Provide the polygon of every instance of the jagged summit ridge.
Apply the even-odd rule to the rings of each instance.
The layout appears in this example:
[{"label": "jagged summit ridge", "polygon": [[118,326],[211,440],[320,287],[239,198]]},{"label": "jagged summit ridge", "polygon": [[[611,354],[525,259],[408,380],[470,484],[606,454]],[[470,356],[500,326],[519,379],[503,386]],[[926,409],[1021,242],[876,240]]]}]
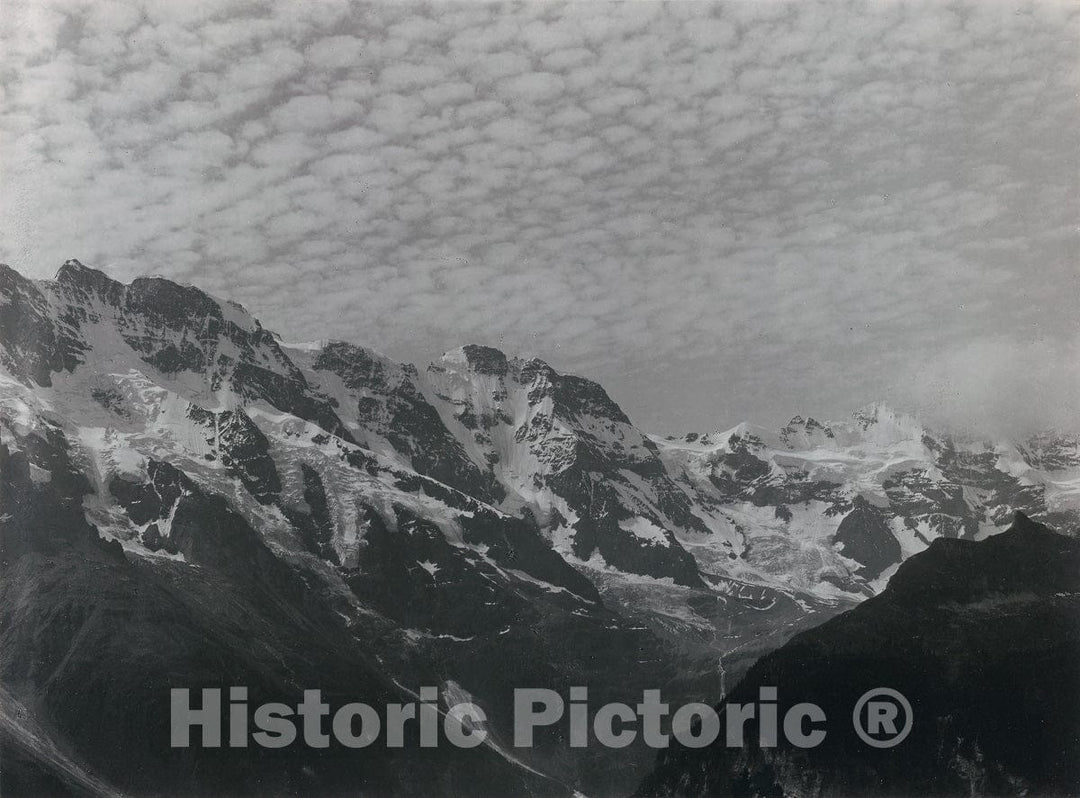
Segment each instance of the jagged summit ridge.
[{"label": "jagged summit ridge", "polygon": [[1067,528],[1076,522],[1077,447],[1046,439],[1025,445],[965,446],[923,428],[916,420],[877,403],[858,410],[847,421],[829,422],[798,414],[777,431],[743,423],[730,430],[666,441],[642,433],[596,381],[560,373],[539,358],[520,358],[477,343],[451,350],[422,370],[345,341],[324,341],[312,346],[288,346],[238,305],[159,277],[138,278],[126,285],[73,259],[60,266],[55,280],[34,283],[5,267],[0,276],[5,313],[0,328],[0,360],[25,385],[96,397],[97,406],[165,423],[142,405],[149,384],[174,397],[185,423],[220,425],[223,411],[234,413],[225,428],[260,430],[272,448],[294,418],[325,434],[513,516],[530,516],[549,545],[574,566],[700,586],[716,575],[829,597],[856,597],[877,591],[900,561],[940,537],[983,537],[1002,528],[1017,508]]},{"label": "jagged summit ridge", "polygon": [[[139,278],[125,285],[72,259],[60,268],[56,280],[34,283],[11,273],[9,294],[20,311],[1,342],[13,374],[28,386],[57,387],[62,393],[96,396],[109,409],[158,424],[162,414],[124,406],[134,394],[132,379],[158,385],[176,399],[187,422],[203,423],[225,410],[247,415],[274,441],[261,407],[292,415],[349,444],[358,444],[378,455],[482,501],[542,519],[544,533],[571,559],[629,568],[632,572],[699,584],[695,563],[668,530],[674,523],[698,524],[687,510],[688,502],[667,482],[650,442],[634,429],[622,411],[595,382],[558,373],[541,360],[510,359],[491,347],[467,346],[422,372],[358,346],[337,341],[305,349],[289,349],[238,306],[163,278]],[[588,468],[616,472],[622,459],[645,480],[661,480],[657,491],[626,483],[621,490],[636,494],[634,511],[618,493],[591,487]],[[499,459],[527,467],[508,474]],[[501,389],[479,384],[485,380],[502,381]],[[197,444],[191,455],[208,457]],[[513,403],[504,401],[512,388]]]}]

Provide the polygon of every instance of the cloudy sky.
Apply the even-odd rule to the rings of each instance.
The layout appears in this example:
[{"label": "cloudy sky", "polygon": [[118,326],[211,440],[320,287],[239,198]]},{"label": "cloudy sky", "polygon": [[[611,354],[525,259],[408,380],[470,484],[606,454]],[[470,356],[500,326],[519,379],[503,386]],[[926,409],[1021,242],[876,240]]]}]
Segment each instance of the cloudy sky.
[{"label": "cloudy sky", "polygon": [[0,259],[34,277],[49,277],[72,256],[122,279],[157,273],[239,301],[288,339],[344,338],[420,364],[461,343],[482,342],[545,358],[558,368],[598,378],[639,424],[660,432],[719,427],[746,419],[770,424],[800,412],[834,419],[878,398],[932,418],[986,430],[1080,421],[1080,8],[1077,2],[704,2],[452,3],[60,2],[4,0],[0,21]]}]

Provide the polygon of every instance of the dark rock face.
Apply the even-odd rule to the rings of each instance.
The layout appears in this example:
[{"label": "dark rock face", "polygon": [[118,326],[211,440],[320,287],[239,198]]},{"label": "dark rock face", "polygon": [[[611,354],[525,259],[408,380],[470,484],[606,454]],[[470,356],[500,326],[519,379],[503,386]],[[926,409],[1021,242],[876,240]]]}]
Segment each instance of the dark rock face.
[{"label": "dark rock face", "polygon": [[[608,564],[625,571],[661,578],[670,577],[679,584],[697,586],[703,585],[696,562],[690,554],[669,535],[666,544],[645,545],[619,524],[634,517],[621,501],[617,490],[609,483],[595,477],[596,472],[588,467],[589,457],[582,456],[574,460],[574,465],[549,478],[549,485],[579,516],[573,543],[574,555],[586,561],[597,551]],[[652,519],[653,523],[662,528],[659,519]]]},{"label": "dark rock face", "polygon": [[[97,544],[97,535],[83,517],[82,499],[90,490],[88,482],[72,465],[68,455],[66,438],[57,430],[49,430],[47,437],[31,435],[15,439],[19,448],[14,451],[7,445],[0,442],[0,564],[6,566],[31,553],[48,555],[70,544],[88,541]],[[32,467],[41,468],[45,462],[55,468],[54,479],[42,483],[33,478]],[[115,555],[119,548],[102,544],[101,549]]]},{"label": "dark rock face", "polygon": [[463,350],[471,367],[478,373],[492,375],[501,377],[506,375],[508,370],[508,362],[505,354],[499,350],[489,347],[477,345],[466,345]]},{"label": "dark rock face", "polygon": [[33,282],[23,277],[6,265],[0,265],[0,363],[11,373],[24,380],[31,380],[41,386],[50,386],[52,372],[73,368],[76,362],[75,354],[66,350],[57,339],[44,296]]},{"label": "dark rock face", "polygon": [[600,385],[594,381],[572,375],[561,375],[542,362],[534,360],[526,364],[522,371],[522,379],[530,379],[527,375],[531,373],[542,374],[549,383],[551,393],[556,403],[556,409],[570,416],[583,416],[588,415],[609,420],[617,424],[630,425],[629,418]]},{"label": "dark rock face", "polygon": [[827,425],[823,425],[812,417],[804,419],[801,415],[796,415],[790,421],[780,432],[780,440],[790,448],[794,448],[792,442],[799,434],[809,438],[819,433],[825,437],[831,439],[835,437],[831,428]]},{"label": "dark rock face", "polygon": [[541,581],[566,590],[587,601],[600,602],[600,596],[592,582],[578,571],[568,566],[539,533],[534,520],[529,518],[522,519],[498,514],[489,508],[477,507],[471,515],[462,517],[462,531],[464,540],[468,543],[486,547],[486,555],[504,567],[523,572]]},{"label": "dark rock face", "polygon": [[216,413],[190,404],[187,416],[207,429],[207,441],[215,450],[222,463],[237,477],[257,501],[263,504],[273,503],[280,492],[281,486],[276,466],[269,452],[269,441],[242,409],[228,410]]},{"label": "dark rock face", "polygon": [[248,399],[265,399],[272,405],[311,422],[348,442],[354,439],[341,422],[326,399],[315,394],[301,373],[292,369],[283,374],[276,370],[262,367],[254,363],[240,362],[235,367],[230,376],[233,388],[242,396]]},{"label": "dark rock face", "polygon": [[436,526],[416,516],[403,507],[394,507],[393,531],[376,511],[366,507],[364,522],[366,526],[360,571],[349,579],[349,585],[359,597],[408,627],[431,633],[467,637],[528,620],[530,605],[519,596],[500,594],[497,581],[491,578],[494,571],[473,552],[454,549]]},{"label": "dark rock face", "polygon": [[769,475],[771,470],[769,464],[755,456],[744,447],[739,447],[733,451],[721,453],[713,462],[714,467],[719,466],[720,472],[711,474],[714,483],[723,490],[728,491],[736,495],[742,492],[743,487]]},{"label": "dark rock face", "polygon": [[763,442],[754,436],[741,436],[732,434],[728,441],[728,451],[720,451],[709,456],[708,461],[709,469],[708,478],[726,500],[732,500],[753,495],[755,486],[766,481],[771,472],[771,467],[766,461],[755,455],[755,451],[764,447]]},{"label": "dark rock face", "polygon": [[300,464],[303,482],[303,496],[305,508],[283,507],[282,511],[300,533],[302,541],[309,552],[336,565],[341,565],[338,554],[332,545],[335,531],[324,483],[316,470],[306,464]]},{"label": "dark rock face", "polygon": [[321,350],[312,366],[317,370],[328,371],[339,376],[348,388],[360,394],[358,401],[358,420],[368,430],[386,438],[395,449],[408,457],[415,470],[485,501],[500,501],[506,493],[489,471],[483,471],[469,459],[462,445],[447,429],[438,412],[425,398],[417,384],[417,375],[413,366],[394,367],[360,347],[333,341]]},{"label": "dark rock face", "polygon": [[[527,496],[550,492],[575,515],[571,548],[574,556],[585,561],[598,554],[608,566],[632,573],[671,579],[682,585],[703,587],[696,562],[673,535],[673,528],[708,535],[707,527],[695,513],[691,497],[671,479],[659,457],[656,445],[633,427],[625,413],[596,382],[562,374],[539,359],[521,360],[487,347],[467,346],[459,354],[429,367],[428,374],[440,399],[450,407],[455,418],[468,430],[497,474],[505,455],[529,463],[530,473],[512,473],[506,486]],[[550,534],[566,520],[547,499],[529,510],[544,520]],[[661,540],[629,531],[635,519],[647,522]],[[484,385],[483,392],[461,389],[476,383]]]},{"label": "dark rock face", "polygon": [[[903,564],[884,593],[796,638],[755,664],[727,700],[735,704],[755,700],[760,686],[778,686],[780,718],[792,704],[808,700],[822,707],[829,719],[825,741],[815,748],[795,749],[782,740],[777,748],[763,748],[752,742],[743,748],[670,749],[660,756],[656,769],[638,793],[653,796],[694,795],[935,795],[1004,794],[1071,795],[1080,790],[1080,541],[1061,536],[1019,514],[1011,530],[981,543],[943,538]],[[863,692],[884,685],[900,691],[912,704],[914,723],[909,737],[892,749],[873,749],[855,737],[850,711]]]},{"label": "dark rock face", "polygon": [[889,529],[885,517],[882,512],[861,498],[857,498],[851,512],[843,518],[835,536],[835,542],[841,545],[843,555],[862,564],[857,574],[868,579],[874,579],[890,566],[900,562],[902,553],[900,545]]}]

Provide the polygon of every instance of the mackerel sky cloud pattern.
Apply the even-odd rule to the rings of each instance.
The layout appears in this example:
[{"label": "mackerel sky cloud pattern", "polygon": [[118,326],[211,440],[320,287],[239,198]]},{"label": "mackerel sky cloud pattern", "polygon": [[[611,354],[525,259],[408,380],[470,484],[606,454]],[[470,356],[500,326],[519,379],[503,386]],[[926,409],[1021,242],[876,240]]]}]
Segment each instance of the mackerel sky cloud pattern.
[{"label": "mackerel sky cloud pattern", "polygon": [[[417,362],[471,340],[531,354],[602,381],[640,424],[661,431],[717,426],[749,418],[768,423],[798,412],[837,416],[877,398],[976,428],[1038,426],[1080,416],[1080,235],[1078,229],[1080,154],[1080,7],[1073,3],[659,3],[397,4],[205,2],[8,2],[0,19],[0,172],[0,259],[35,277],[48,277],[71,256],[123,279],[154,272],[235,299],[292,339],[342,337]],[[1036,402],[1018,400],[1035,385],[1043,396]]]}]

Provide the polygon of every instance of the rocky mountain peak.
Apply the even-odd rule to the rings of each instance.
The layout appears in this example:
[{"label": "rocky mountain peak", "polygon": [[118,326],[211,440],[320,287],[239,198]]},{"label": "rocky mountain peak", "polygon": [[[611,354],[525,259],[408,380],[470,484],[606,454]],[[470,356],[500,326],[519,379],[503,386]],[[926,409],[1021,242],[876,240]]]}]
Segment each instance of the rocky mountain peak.
[{"label": "rocky mountain peak", "polygon": [[454,372],[502,377],[506,376],[509,370],[510,362],[505,353],[493,347],[474,344],[469,344],[447,351],[434,363],[430,367]]},{"label": "rocky mountain peak", "polygon": [[347,387],[355,389],[365,387],[372,388],[385,387],[388,373],[397,371],[388,360],[365,348],[346,342],[334,340],[325,342],[320,348],[309,350],[313,357],[313,369],[331,371],[341,376]]},{"label": "rocky mountain peak", "polygon": [[508,359],[503,352],[495,348],[481,345],[470,344],[461,348],[461,353],[471,369],[481,374],[489,374],[500,377],[505,376],[508,370]]},{"label": "rocky mountain peak", "polygon": [[[560,373],[541,358],[509,357],[501,351],[491,347],[472,344],[448,352],[428,368],[438,384],[446,383],[446,374],[456,374],[454,381],[469,380],[469,375],[494,378],[500,381],[507,381],[527,389],[528,405],[535,406],[549,398],[553,404],[553,412],[568,419],[590,416],[621,425],[631,425],[630,419],[599,383],[582,377]],[[497,404],[505,401],[504,388],[495,389],[493,399]]]},{"label": "rocky mountain peak", "polygon": [[108,304],[116,306],[120,305],[125,291],[124,285],[110,277],[103,271],[86,266],[77,259],[68,259],[57,271],[53,281],[63,295],[71,301],[84,302],[96,297]]},{"label": "rocky mountain peak", "polygon": [[836,438],[829,424],[822,424],[812,417],[805,417],[796,414],[779,432],[780,439],[788,448],[804,447]]},{"label": "rocky mountain peak", "polygon": [[225,315],[219,302],[206,293],[195,287],[182,285],[162,277],[138,277],[130,283],[128,301],[131,308],[179,326],[184,323],[196,324],[212,319],[219,321],[224,319]]},{"label": "rocky mountain peak", "polygon": [[103,271],[86,266],[82,262],[74,258],[66,260],[57,271],[54,279],[58,282],[80,282],[88,279],[93,280],[112,280]]},{"label": "rocky mountain peak", "polygon": [[852,413],[852,418],[861,429],[867,429],[873,426],[909,426],[917,423],[914,418],[898,411],[886,403],[880,402],[874,402],[860,408]]}]

